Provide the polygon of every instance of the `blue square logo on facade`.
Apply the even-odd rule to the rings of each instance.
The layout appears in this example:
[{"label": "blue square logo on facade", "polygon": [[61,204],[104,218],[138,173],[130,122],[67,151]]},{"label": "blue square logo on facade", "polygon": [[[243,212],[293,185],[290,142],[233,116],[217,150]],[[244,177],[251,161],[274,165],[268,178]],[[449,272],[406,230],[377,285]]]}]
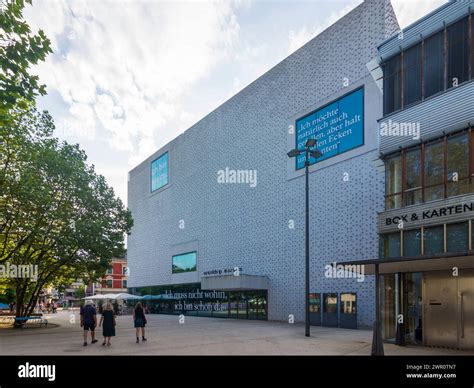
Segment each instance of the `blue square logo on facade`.
[{"label": "blue square logo on facade", "polygon": [[[310,157],[310,165],[343,153],[363,145],[364,143],[364,88],[360,88],[319,109],[301,118],[296,121],[296,147],[300,149],[304,148],[307,140],[312,138],[317,140],[317,149],[322,153],[321,157],[317,159]],[[303,154],[296,158],[296,169],[298,170],[304,167],[305,155]]]}]

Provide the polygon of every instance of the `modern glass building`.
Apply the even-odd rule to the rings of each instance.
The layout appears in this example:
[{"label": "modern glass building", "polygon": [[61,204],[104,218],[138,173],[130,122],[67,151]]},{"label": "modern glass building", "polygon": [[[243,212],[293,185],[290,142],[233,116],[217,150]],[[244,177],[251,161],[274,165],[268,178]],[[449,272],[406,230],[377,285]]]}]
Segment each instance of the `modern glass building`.
[{"label": "modern glass building", "polygon": [[454,1],[446,4],[389,39],[379,46],[379,63],[383,72],[384,113],[379,122],[381,130],[380,145],[381,157],[385,166],[385,210],[378,215],[378,229],[380,236],[380,268],[382,275],[382,315],[385,339],[395,339],[398,319],[402,317],[403,324],[400,328],[404,341],[432,345],[474,349],[474,258],[473,254],[474,180],[474,1]]},{"label": "modern glass building", "polygon": [[[231,318],[303,321],[305,301],[304,278],[304,158],[288,159],[286,153],[291,149],[303,146],[308,138],[316,139],[321,158],[310,160],[310,312],[312,325],[350,327],[371,327],[375,317],[375,290],[372,272],[376,262],[382,275],[381,299],[384,339],[395,338],[397,316],[405,316],[403,331],[409,341],[437,345],[440,321],[457,328],[456,346],[465,347],[473,340],[472,272],[473,214],[474,135],[470,134],[474,117],[474,59],[472,1],[454,2],[442,7],[401,32],[389,0],[367,0],[132,170],[129,175],[128,200],[135,223],[128,240],[129,290],[143,296],[152,312]],[[434,295],[442,282],[449,283],[450,296]],[[456,264],[461,274],[455,278],[448,276]]]}]

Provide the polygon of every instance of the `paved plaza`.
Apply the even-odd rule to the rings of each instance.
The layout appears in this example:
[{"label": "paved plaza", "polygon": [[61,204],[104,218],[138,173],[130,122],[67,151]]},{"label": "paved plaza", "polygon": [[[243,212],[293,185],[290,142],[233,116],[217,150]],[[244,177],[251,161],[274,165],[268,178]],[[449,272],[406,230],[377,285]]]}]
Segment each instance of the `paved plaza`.
[{"label": "paved plaza", "polygon": [[[180,324],[178,316],[162,315],[148,315],[147,342],[135,344],[135,333],[131,316],[118,316],[117,321],[117,336],[112,339],[111,347],[101,347],[102,338],[101,329],[97,330],[99,343],[82,347],[82,331],[79,325],[79,316],[78,311],[71,312],[61,311],[57,314],[47,316],[50,323],[49,328],[0,329],[0,355],[370,355],[372,331],[316,327],[312,327],[311,338],[304,338],[304,325],[278,322],[235,320],[197,317],[185,317],[185,323]],[[385,354],[390,355],[473,355],[474,353],[445,349],[439,349],[420,347],[400,347],[385,343]]]}]

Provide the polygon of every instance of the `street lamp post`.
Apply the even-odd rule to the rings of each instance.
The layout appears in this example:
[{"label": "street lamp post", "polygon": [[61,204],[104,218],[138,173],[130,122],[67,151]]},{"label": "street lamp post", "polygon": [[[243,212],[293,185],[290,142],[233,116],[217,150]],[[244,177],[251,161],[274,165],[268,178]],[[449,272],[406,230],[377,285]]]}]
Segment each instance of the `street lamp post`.
[{"label": "street lamp post", "polygon": [[305,228],[305,336],[310,337],[310,322],[309,313],[310,315],[309,306],[310,279],[309,240],[309,165],[310,165],[309,161],[310,157],[319,158],[323,154],[316,149],[311,150],[316,146],[316,139],[308,139],[303,149],[299,149],[297,148],[290,151],[287,155],[291,158],[296,157],[304,153],[305,155]]}]

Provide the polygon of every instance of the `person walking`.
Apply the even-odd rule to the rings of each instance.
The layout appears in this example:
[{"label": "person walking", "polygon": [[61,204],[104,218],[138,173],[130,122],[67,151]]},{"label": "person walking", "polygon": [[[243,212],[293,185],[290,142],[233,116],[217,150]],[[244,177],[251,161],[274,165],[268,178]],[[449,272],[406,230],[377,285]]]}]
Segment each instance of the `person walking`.
[{"label": "person walking", "polygon": [[116,323],[114,311],[111,303],[107,303],[105,309],[103,309],[101,318],[99,324],[99,328],[103,323],[103,332],[104,340],[102,344],[104,347],[107,343],[107,347],[111,345],[110,341],[112,336],[116,336],[115,329]]},{"label": "person walking", "polygon": [[95,328],[97,324],[97,313],[96,309],[92,305],[92,301],[88,300],[83,308],[82,308],[80,313],[81,317],[81,322],[80,324],[83,329],[83,335],[84,341],[83,346],[87,346],[87,340],[88,332],[91,331],[91,345],[99,341],[95,339]]},{"label": "person walking", "polygon": [[136,343],[139,343],[139,338],[140,330],[141,328],[142,338],[142,342],[147,341],[145,337],[145,326],[147,322],[146,319],[144,310],[142,305],[139,301],[134,308],[133,314],[134,326],[136,329]]}]

